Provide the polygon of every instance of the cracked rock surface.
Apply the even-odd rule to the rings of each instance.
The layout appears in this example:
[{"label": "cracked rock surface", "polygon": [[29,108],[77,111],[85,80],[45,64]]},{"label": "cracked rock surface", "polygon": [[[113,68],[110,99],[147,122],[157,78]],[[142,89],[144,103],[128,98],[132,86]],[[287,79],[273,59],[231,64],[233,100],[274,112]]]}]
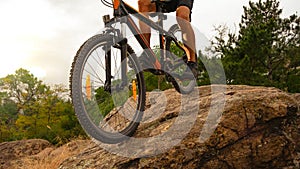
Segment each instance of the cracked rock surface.
[{"label": "cracked rock surface", "polygon": [[[133,136],[136,140],[131,139],[122,143],[113,145],[107,145],[102,148],[103,144],[90,141],[91,140],[82,141],[76,145],[82,147],[68,157],[59,164],[59,168],[63,169],[72,168],[114,168],[118,169],[137,168],[183,168],[212,169],[216,168],[220,169],[245,168],[282,168],[289,169],[300,168],[300,94],[290,94],[274,88],[245,86],[224,86],[227,91],[217,90],[212,94],[212,88],[218,86],[202,86],[195,89],[199,92],[199,97],[190,97],[186,100],[182,101],[182,96],[172,89],[162,92],[157,91],[147,94],[147,108],[142,122]],[[226,103],[221,115],[215,116],[209,116],[212,111],[212,105],[222,104],[218,101],[213,102],[214,99],[224,95]],[[46,154],[52,154],[57,150],[52,150],[48,153],[43,153],[49,159],[56,157]],[[210,134],[208,130],[204,130],[205,126],[209,129],[216,128]],[[208,135],[207,139],[199,139]],[[4,149],[0,147],[1,150],[9,151]],[[139,142],[139,139],[144,140]],[[128,156],[121,156],[125,154]]]},{"label": "cracked rock surface", "polygon": [[[97,145],[93,144],[83,152],[64,161],[59,168],[171,168],[231,168],[299,168],[300,150],[300,127],[299,94],[292,95],[274,88],[243,86],[226,86],[226,92],[222,91],[225,95],[226,101],[223,113],[215,130],[209,138],[203,142],[199,141],[199,137],[210,109],[212,97],[218,93],[211,94],[211,86],[203,86],[198,88],[200,98],[188,101],[199,103],[199,109],[194,124],[186,136],[175,145],[168,149],[152,156],[146,153],[145,157],[138,157],[133,153],[131,157],[124,157],[113,154]],[[136,138],[149,138],[163,133],[173,126],[177,119],[184,129],[184,124],[189,123],[188,119],[179,118],[181,100],[179,94],[173,90],[163,91],[164,97],[155,96],[156,100],[147,99],[147,109],[145,113],[147,123],[142,123],[139,127],[134,136]],[[144,146],[137,145],[137,149],[144,152],[150,152],[153,148],[164,149],[168,143],[160,144],[154,140],[148,139]],[[155,114],[155,110],[159,111],[160,98],[167,100],[167,104],[160,115]],[[171,136],[170,145],[178,134],[174,132]],[[117,146],[122,147],[122,143]],[[154,115],[159,117],[152,118]]]}]

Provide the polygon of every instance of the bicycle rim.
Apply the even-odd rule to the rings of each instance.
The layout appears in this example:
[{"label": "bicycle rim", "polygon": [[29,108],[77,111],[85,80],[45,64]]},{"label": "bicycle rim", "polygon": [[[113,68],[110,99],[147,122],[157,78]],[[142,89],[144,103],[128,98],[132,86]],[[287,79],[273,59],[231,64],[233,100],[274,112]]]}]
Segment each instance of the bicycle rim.
[{"label": "bicycle rim", "polygon": [[[119,47],[114,47],[112,41],[113,37],[108,35],[96,35],[85,42],[77,53],[72,66],[71,75],[71,91],[72,99],[76,114],[80,123],[88,135],[89,135],[99,141],[111,144],[121,142],[131,137],[138,126],[143,114],[145,103],[145,85],[142,71],[141,71],[132,48],[128,44],[127,51],[127,59],[122,62],[121,59],[121,51]],[[122,75],[121,63],[127,65],[127,60],[132,65],[130,67],[126,65],[126,84],[122,79]],[[106,78],[106,71],[110,68],[111,70],[111,85],[105,88],[105,84],[109,79]],[[110,58],[110,67],[107,67],[105,63],[108,62],[108,58]]]}]

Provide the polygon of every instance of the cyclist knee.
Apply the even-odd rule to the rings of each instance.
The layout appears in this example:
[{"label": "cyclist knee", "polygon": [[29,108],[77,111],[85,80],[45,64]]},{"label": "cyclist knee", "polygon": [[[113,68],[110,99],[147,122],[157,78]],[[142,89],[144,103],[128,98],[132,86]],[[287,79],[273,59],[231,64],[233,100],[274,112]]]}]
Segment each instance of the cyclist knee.
[{"label": "cyclist knee", "polygon": [[155,10],[155,6],[152,2],[151,4],[151,0],[138,0],[138,7],[140,12],[155,12],[156,8]]},{"label": "cyclist knee", "polygon": [[176,11],[177,20],[179,21],[182,20],[186,21],[190,21],[190,12],[191,12],[189,8],[185,6],[179,6]]}]

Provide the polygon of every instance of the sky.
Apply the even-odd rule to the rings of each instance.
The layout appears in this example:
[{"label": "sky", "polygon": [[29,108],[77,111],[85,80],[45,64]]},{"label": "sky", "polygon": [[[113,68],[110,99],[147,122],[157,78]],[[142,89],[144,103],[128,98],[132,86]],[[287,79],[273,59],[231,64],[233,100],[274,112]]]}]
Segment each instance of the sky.
[{"label": "sky", "polygon": [[[100,0],[4,0],[0,0],[0,7],[0,77],[4,77],[9,74],[13,74],[18,68],[25,68],[47,84],[63,84],[68,85],[69,72],[73,58],[80,46],[85,40],[94,35],[104,27],[102,21],[102,15],[108,14],[112,14],[112,10],[103,5]],[[249,0],[195,0],[192,16],[192,24],[210,40],[216,34],[213,30],[214,26],[222,25],[226,24],[232,31],[237,31],[240,20],[243,13],[243,6],[248,5]],[[296,13],[299,15],[300,9],[300,0],[280,0],[280,6],[283,10],[283,18]],[[135,7],[137,7],[137,0],[123,0]],[[253,0],[254,3],[259,0]]]}]

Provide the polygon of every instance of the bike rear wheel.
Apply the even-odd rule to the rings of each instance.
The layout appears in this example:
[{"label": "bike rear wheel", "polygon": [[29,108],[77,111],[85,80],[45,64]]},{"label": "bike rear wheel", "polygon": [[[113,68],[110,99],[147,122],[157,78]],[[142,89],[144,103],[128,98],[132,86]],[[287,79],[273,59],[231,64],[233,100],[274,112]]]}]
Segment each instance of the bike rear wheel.
[{"label": "bike rear wheel", "polygon": [[[197,84],[196,79],[193,80],[180,78],[181,74],[187,69],[187,57],[183,58],[182,56],[184,56],[185,52],[177,47],[173,41],[167,38],[166,43],[166,49],[169,49],[168,55],[167,55],[171,65],[170,71],[172,71],[167,75],[167,79],[169,79],[173,85],[176,90],[177,91],[182,94],[188,94],[192,92]],[[176,25],[171,26],[168,32],[176,37],[179,42],[183,44],[182,35],[181,29],[180,28],[178,24],[174,24]],[[178,76],[172,76],[172,74],[176,75]]]},{"label": "bike rear wheel", "polygon": [[[136,55],[131,47],[127,44],[127,50],[126,59],[121,60],[121,47],[113,42],[114,37],[111,35],[95,35],[86,41],[77,52],[72,65],[70,81],[71,93],[72,100],[76,114],[81,125],[87,134],[99,141],[106,143],[113,144],[121,142],[133,135],[139,124],[142,118],[145,105],[145,87],[143,74],[137,61]],[[127,78],[124,78],[124,72]],[[128,62],[131,64],[129,68]]]}]

